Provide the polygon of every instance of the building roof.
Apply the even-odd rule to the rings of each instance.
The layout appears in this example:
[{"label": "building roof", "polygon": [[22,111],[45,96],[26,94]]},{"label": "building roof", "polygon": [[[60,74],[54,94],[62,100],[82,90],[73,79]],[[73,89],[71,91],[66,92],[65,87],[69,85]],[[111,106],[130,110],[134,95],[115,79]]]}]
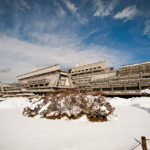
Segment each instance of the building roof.
[{"label": "building roof", "polygon": [[44,68],[40,69],[27,73],[26,73],[22,75],[17,76],[17,79],[21,79],[31,77],[37,75],[43,74],[55,71],[60,70],[60,68],[59,64],[58,64]]},{"label": "building roof", "polygon": [[150,64],[150,61],[145,61],[147,62],[138,63],[130,64],[121,66],[120,68],[129,67],[135,66],[139,65]]},{"label": "building roof", "polygon": [[72,68],[72,72],[73,71],[81,69],[87,69],[87,68],[101,66],[103,63],[105,66],[103,67],[107,67],[106,66],[106,61],[102,61],[100,62],[94,63],[80,66]]}]

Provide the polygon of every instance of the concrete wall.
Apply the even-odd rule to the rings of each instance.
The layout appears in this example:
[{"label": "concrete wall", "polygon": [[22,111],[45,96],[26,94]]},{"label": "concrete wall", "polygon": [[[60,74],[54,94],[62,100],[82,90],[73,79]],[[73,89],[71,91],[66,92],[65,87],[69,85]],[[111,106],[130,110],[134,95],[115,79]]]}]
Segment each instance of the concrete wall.
[{"label": "concrete wall", "polygon": [[101,62],[90,64],[77,67],[73,68],[72,69],[71,73],[73,74],[76,73],[90,71],[91,69],[91,71],[95,69],[95,70],[98,69],[106,69],[106,61],[102,61],[104,62]]},{"label": "concrete wall", "polygon": [[146,63],[135,64],[123,66],[119,68],[119,72],[120,76],[130,75],[144,73],[149,73],[150,71],[150,62],[144,62]]},{"label": "concrete wall", "polygon": [[0,82],[0,91],[4,91],[8,88],[11,86],[9,85],[11,84],[7,83]]},{"label": "concrete wall", "polygon": [[69,80],[69,76],[67,75],[68,74],[60,71],[60,72],[55,71],[57,72],[50,72],[45,74],[35,75],[37,76],[32,76],[28,78],[24,78],[20,80],[19,79],[19,83],[24,84],[28,84],[29,86],[30,87],[35,88],[35,87],[39,88],[41,86],[47,88],[45,87],[50,87],[65,86],[63,87],[67,86],[67,87],[71,86]]},{"label": "concrete wall", "polygon": [[37,85],[41,83],[48,83],[50,87],[51,86],[55,86],[58,81],[60,73],[59,75],[59,73],[55,73],[55,74],[44,75],[39,77],[35,77],[29,80],[25,80],[22,82],[20,83],[24,83],[25,82],[29,84],[30,85],[32,85],[37,84]]},{"label": "concrete wall", "polygon": [[93,75],[92,78],[92,82],[93,80],[104,79],[114,77],[116,77],[116,72],[115,71],[113,72],[108,73],[110,72],[106,73],[104,73],[96,75]]},{"label": "concrete wall", "polygon": [[60,70],[60,66],[59,65],[55,65],[53,66],[41,69],[31,72],[21,75],[17,76],[18,81],[19,80],[31,77],[38,75],[42,74],[40,75],[44,74],[55,71]]}]

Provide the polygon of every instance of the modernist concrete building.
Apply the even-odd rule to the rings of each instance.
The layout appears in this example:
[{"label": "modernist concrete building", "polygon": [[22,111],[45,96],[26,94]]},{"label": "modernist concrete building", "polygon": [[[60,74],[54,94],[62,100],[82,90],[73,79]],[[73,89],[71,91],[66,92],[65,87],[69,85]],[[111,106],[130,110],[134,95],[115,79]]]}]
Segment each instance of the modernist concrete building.
[{"label": "modernist concrete building", "polygon": [[63,70],[61,70],[59,65],[57,63],[56,65],[45,68],[40,69],[21,75],[17,76],[17,78],[20,84],[22,84],[25,88],[30,89],[51,89],[66,88],[71,87],[71,80],[69,78],[67,71]]},{"label": "modernist concrete building", "polygon": [[144,74],[142,75],[146,74],[145,75],[148,73],[149,75],[150,71],[150,61],[146,62],[133,64],[127,65],[125,65],[120,67],[119,72],[120,76],[132,75],[139,74]]},{"label": "modernist concrete building", "polygon": [[150,61],[141,63],[139,63],[128,65],[121,66],[118,70],[116,70],[112,67],[107,67],[106,61],[101,62],[75,67],[68,70],[62,70],[58,64],[56,65],[45,68],[40,69],[21,75],[17,76],[18,81],[17,83],[9,84],[4,84],[0,83],[0,92],[5,94],[12,93],[10,94],[28,92],[37,94],[42,93],[47,93],[56,90],[61,89],[65,90],[66,89],[72,89],[72,88],[80,90],[96,90],[106,92],[107,94],[114,95],[115,93],[119,93],[123,94],[126,93],[128,94],[133,93],[137,93],[139,94],[142,89],[145,89],[150,87]]},{"label": "modernist concrete building", "polygon": [[138,63],[129,65],[125,65],[120,67],[119,70],[114,70],[113,67],[107,67],[106,62],[101,62],[90,65],[86,65],[82,67],[73,68],[71,73],[71,77],[74,85],[80,89],[82,90],[85,89],[99,90],[111,95],[119,94],[125,94],[123,93],[131,94],[135,93],[139,94],[142,89],[150,88],[150,62],[148,61],[149,62]]},{"label": "modernist concrete building", "polygon": [[72,67],[71,73],[71,77],[73,84],[77,86],[77,87],[79,86],[81,87],[82,85],[84,89],[84,86],[91,86],[90,82],[100,80],[107,79],[112,77],[116,77],[117,71],[112,68],[114,67],[107,67],[106,61],[102,61],[104,62],[92,63],[94,64],[85,65],[73,68]]},{"label": "modernist concrete building", "polygon": [[9,89],[10,85],[9,83],[4,83],[0,81],[0,92],[7,91]]}]

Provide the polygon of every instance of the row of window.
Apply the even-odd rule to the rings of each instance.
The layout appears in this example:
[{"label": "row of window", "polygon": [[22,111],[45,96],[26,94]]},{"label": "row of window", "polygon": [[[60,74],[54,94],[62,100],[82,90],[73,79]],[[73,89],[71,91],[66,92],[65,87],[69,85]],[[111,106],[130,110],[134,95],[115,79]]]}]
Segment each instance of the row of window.
[{"label": "row of window", "polygon": [[76,73],[88,71],[94,70],[101,69],[100,65],[99,67],[89,68],[80,70],[74,71],[72,71],[72,73]]},{"label": "row of window", "polygon": [[121,68],[120,70],[120,74],[124,74],[133,73],[145,72],[150,71],[150,64],[146,64],[148,65],[143,65],[131,67]]}]

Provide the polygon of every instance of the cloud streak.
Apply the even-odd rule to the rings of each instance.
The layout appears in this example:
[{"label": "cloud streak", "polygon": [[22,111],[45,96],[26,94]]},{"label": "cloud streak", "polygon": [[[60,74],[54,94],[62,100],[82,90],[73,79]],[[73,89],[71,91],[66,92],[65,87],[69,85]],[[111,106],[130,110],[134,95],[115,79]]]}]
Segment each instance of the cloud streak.
[{"label": "cloud streak", "polygon": [[145,23],[144,35],[147,35],[150,39],[150,20],[147,20]]},{"label": "cloud streak", "polygon": [[[109,2],[104,0],[94,0],[94,4],[89,1],[86,5],[86,10],[84,5],[79,5],[82,3],[74,3],[68,0],[54,1],[45,1],[45,3],[40,3],[41,1],[37,3],[29,3],[28,1],[22,0],[16,6],[12,5],[16,11],[15,10],[11,16],[11,11],[6,10],[8,15],[8,23],[10,20],[11,24],[4,23],[5,28],[1,28],[0,41],[0,80],[6,81],[15,81],[16,76],[27,72],[32,71],[32,68],[36,68],[50,66],[56,64],[60,64],[63,68],[67,68],[75,66],[75,64],[80,62],[86,64],[107,60],[109,66],[117,66],[131,62],[131,56],[133,59],[132,51],[127,50],[114,47],[121,47],[119,42],[113,37],[107,40],[108,37],[113,25],[107,25],[103,22],[102,18],[108,16],[113,16],[118,0],[113,0]],[[144,33],[147,34],[150,28],[146,25]],[[94,10],[93,10],[87,9],[90,8],[92,3]],[[122,17],[122,19],[127,19],[127,17]],[[19,0],[15,0],[16,4]],[[113,18],[112,21],[117,22]],[[93,11],[94,11],[94,17],[93,17]],[[12,2],[8,0],[11,3]]]},{"label": "cloud streak", "polygon": [[73,13],[77,13],[77,9],[78,9],[74,4],[67,0],[64,1],[64,2],[69,10],[73,12]]},{"label": "cloud streak", "polygon": [[109,16],[117,4],[118,0],[113,0],[109,3],[108,1],[100,0],[96,0],[92,1],[94,2],[94,9],[95,11],[93,16],[98,17],[104,17]]},{"label": "cloud streak", "polygon": [[[122,51],[111,49],[105,46],[96,46],[92,45],[88,46],[82,45],[77,38],[68,39],[68,37],[62,37],[61,39],[55,35],[56,36],[49,37],[45,37],[46,41],[51,41],[52,38],[53,40],[52,45],[51,43],[42,45],[33,43],[26,42],[15,38],[11,38],[6,36],[1,36],[0,39],[0,51],[1,55],[0,58],[0,62],[2,67],[11,67],[11,73],[4,76],[4,75],[0,74],[1,79],[6,81],[6,79],[11,80],[15,80],[15,77],[20,74],[25,73],[32,70],[32,68],[37,67],[44,67],[58,63],[64,67],[71,67],[76,65],[74,64],[81,62],[87,64],[105,60],[109,62],[107,63],[112,66],[118,64],[116,65],[120,65],[127,62],[129,57],[121,60],[120,59],[121,55],[124,55]],[[125,54],[127,55],[129,56],[129,54]]]},{"label": "cloud streak", "polygon": [[87,21],[87,18],[83,17],[82,18],[78,12],[78,8],[75,6],[76,5],[72,3],[68,0],[64,0],[63,2],[65,3],[66,7],[70,10],[73,15],[74,16],[78,19],[81,24],[83,24],[87,23],[88,19]]},{"label": "cloud streak", "polygon": [[116,14],[114,16],[115,19],[124,19],[126,21],[131,20],[136,16],[137,16],[139,12],[137,8],[136,9],[136,5],[132,5],[134,6],[130,6],[124,9],[120,12],[119,12]]}]

